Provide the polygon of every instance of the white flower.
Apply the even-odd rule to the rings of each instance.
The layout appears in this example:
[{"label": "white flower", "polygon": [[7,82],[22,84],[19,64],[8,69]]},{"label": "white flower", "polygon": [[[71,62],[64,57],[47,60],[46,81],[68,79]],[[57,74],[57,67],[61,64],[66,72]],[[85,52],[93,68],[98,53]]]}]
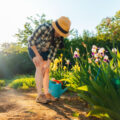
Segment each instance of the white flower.
[{"label": "white flower", "polygon": [[99,56],[101,59],[104,55],[105,49],[104,48],[100,48],[98,51]]},{"label": "white flower", "polygon": [[77,54],[79,53],[76,51],[74,51],[74,55]]},{"label": "white flower", "polygon": [[117,50],[118,49],[114,48],[113,47],[112,52],[117,54]]},{"label": "white flower", "polygon": [[57,79],[53,78],[51,80],[53,81]]},{"label": "white flower", "polygon": [[76,51],[79,51],[78,47],[77,49],[76,47]]},{"label": "white flower", "polygon": [[98,49],[96,45],[94,45],[93,44],[92,49],[96,49],[97,50]]},{"label": "white flower", "polygon": [[92,48],[92,53],[96,53],[98,51],[96,49]]},{"label": "white flower", "polygon": [[108,60],[108,56],[106,55],[105,54],[104,59]]},{"label": "white flower", "polygon": [[99,59],[95,59],[95,62],[98,63],[99,61]]},{"label": "white flower", "polygon": [[66,60],[66,64],[69,65],[70,64],[70,60]]},{"label": "white flower", "polygon": [[96,54],[93,56],[97,59],[98,58],[98,54]]},{"label": "white flower", "polygon": [[98,51],[98,53],[104,53],[105,51],[105,49],[104,48],[100,48]]}]

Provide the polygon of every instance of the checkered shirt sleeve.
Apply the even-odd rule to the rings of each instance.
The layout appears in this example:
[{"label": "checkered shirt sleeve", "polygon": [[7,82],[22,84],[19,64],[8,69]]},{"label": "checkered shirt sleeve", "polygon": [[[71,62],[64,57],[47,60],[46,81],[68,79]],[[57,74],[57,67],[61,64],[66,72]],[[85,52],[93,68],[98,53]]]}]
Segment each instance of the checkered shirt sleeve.
[{"label": "checkered shirt sleeve", "polygon": [[[28,39],[28,41],[30,46],[34,46],[35,45],[37,46],[38,44],[37,44],[38,43],[37,41],[38,41],[38,38],[40,38],[41,36],[46,33],[46,30],[48,30],[48,26],[46,24],[43,24],[38,27]],[[47,31],[48,32],[48,31]],[[47,37],[47,36],[46,37]]]}]

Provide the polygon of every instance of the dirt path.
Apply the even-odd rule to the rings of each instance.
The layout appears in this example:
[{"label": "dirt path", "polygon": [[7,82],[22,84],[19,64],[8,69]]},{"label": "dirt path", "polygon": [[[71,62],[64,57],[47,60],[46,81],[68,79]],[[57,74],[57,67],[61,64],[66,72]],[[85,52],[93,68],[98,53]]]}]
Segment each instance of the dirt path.
[{"label": "dirt path", "polygon": [[[86,107],[85,103],[81,101],[82,102],[77,101],[76,103],[76,97],[74,96],[70,97],[68,93],[64,94],[60,99],[61,100],[52,103],[46,104],[40,104],[35,102],[35,99],[37,95],[35,91],[29,92],[23,92],[17,91],[13,89],[6,87],[5,90],[1,91],[0,92],[0,120],[94,120],[86,117],[85,117],[88,110]],[[80,114],[78,118],[73,117],[72,114],[77,111]]]}]

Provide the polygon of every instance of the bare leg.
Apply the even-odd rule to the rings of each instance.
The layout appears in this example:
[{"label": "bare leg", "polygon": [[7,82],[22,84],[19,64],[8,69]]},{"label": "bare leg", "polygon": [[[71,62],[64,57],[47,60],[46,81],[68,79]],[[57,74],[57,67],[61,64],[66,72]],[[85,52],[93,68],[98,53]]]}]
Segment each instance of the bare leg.
[{"label": "bare leg", "polygon": [[43,69],[42,71],[43,67],[43,64],[42,63],[37,66],[36,65],[34,59],[33,57],[33,62],[36,68],[35,77],[36,86],[38,94],[39,97],[42,93],[43,94],[42,90],[43,84]]},{"label": "bare leg", "polygon": [[44,73],[43,82],[44,94],[48,94],[49,82],[49,73],[50,61],[48,60],[49,61],[44,61]]},{"label": "bare leg", "polygon": [[48,90],[49,88],[49,73],[50,61],[49,60],[45,62],[44,61],[44,66],[45,70],[44,74],[43,83],[44,93],[47,99],[51,101],[56,101],[56,98],[51,95]]},{"label": "bare leg", "polygon": [[42,88],[43,86],[43,75],[42,68],[41,67],[37,67],[36,69],[35,78],[36,86],[38,94],[39,97],[41,94],[43,94]]}]

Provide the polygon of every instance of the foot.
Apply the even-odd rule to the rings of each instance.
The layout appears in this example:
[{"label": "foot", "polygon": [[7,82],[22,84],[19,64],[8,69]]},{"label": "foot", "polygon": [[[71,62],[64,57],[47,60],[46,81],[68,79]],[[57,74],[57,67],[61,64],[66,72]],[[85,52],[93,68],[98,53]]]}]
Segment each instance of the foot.
[{"label": "foot", "polygon": [[56,98],[49,93],[47,93],[46,95],[45,93],[45,98],[46,96],[47,100],[52,101],[56,101],[58,99]]},{"label": "foot", "polygon": [[48,103],[48,101],[44,94],[41,95],[40,95],[36,98],[36,102],[39,103]]}]

